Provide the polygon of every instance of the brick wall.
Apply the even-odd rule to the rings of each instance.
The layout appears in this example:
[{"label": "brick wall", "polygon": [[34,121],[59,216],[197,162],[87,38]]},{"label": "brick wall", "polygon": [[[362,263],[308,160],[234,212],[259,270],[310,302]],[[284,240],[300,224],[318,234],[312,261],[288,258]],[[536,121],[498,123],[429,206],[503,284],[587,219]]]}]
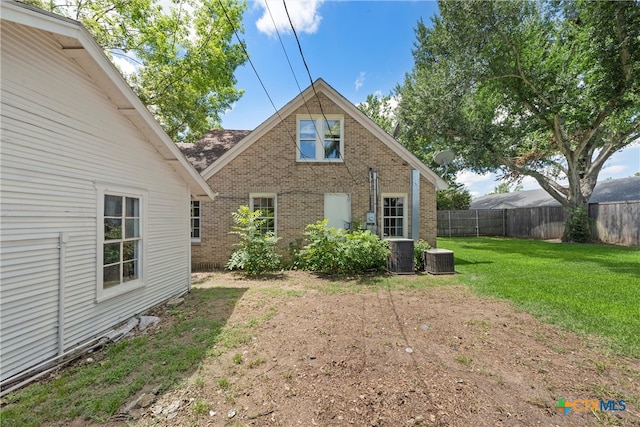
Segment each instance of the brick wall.
[{"label": "brick wall", "polygon": [[[213,202],[201,202],[202,226],[200,243],[192,244],[192,264],[201,266],[224,267],[238,240],[237,236],[229,234],[233,225],[231,213],[236,211],[240,205],[249,205],[249,193],[277,193],[277,235],[283,239],[278,244],[284,254],[289,244],[304,237],[303,232],[306,225],[324,219],[324,193],[347,193],[351,195],[352,221],[364,223],[366,212],[370,210],[369,173],[370,168],[379,175],[378,223],[381,219],[381,193],[402,193],[407,195],[408,224],[411,224],[410,192],[411,167],[379,140],[320,92],[322,108],[325,114],[344,114],[344,163],[296,163],[296,114],[321,114],[316,98],[307,101],[308,109],[304,106],[287,117],[207,181],[218,195]],[[437,224],[435,186],[421,176],[420,187],[420,237],[435,246]]]}]

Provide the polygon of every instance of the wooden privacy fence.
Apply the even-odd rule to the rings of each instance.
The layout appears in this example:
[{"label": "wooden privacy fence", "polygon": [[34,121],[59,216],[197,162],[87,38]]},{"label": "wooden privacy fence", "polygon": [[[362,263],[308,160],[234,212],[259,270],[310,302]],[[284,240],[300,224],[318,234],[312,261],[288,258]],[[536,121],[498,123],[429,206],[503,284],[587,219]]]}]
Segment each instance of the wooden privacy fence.
[{"label": "wooden privacy fence", "polygon": [[[441,211],[437,211],[437,237],[503,236],[539,239],[556,239],[562,236],[564,229],[564,209],[559,206],[546,206],[529,208]],[[589,215],[593,222],[593,238],[604,243],[632,246],[640,246],[640,201],[589,204]]]},{"label": "wooden privacy fence", "polygon": [[589,205],[589,216],[594,220],[594,238],[605,243],[615,244],[627,246],[640,246],[640,201],[632,201],[630,202],[602,203]]}]

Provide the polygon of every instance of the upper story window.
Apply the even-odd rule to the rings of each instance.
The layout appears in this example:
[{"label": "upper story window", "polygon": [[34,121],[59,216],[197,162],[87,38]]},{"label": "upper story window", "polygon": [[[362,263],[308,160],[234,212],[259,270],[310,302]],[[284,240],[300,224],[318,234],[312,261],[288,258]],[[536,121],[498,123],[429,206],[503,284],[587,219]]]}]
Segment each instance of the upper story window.
[{"label": "upper story window", "polygon": [[121,294],[144,285],[143,280],[143,259],[145,238],[144,217],[146,192],[117,187],[97,185],[98,193],[98,267],[97,300]]},{"label": "upper story window", "polygon": [[343,132],[344,124],[343,116],[329,115],[315,115],[311,116],[307,115],[298,115],[297,120],[297,146],[298,144],[297,157],[297,161],[322,162],[343,162],[344,138]]},{"label": "upper story window", "polygon": [[196,243],[201,241],[201,207],[200,201],[191,201],[191,214],[190,212],[191,220],[191,241]]},{"label": "upper story window", "polygon": [[259,229],[263,233],[272,232],[275,236],[276,232],[276,194],[250,194],[250,209],[254,212],[259,210],[262,214],[257,218],[264,220],[264,225]]}]

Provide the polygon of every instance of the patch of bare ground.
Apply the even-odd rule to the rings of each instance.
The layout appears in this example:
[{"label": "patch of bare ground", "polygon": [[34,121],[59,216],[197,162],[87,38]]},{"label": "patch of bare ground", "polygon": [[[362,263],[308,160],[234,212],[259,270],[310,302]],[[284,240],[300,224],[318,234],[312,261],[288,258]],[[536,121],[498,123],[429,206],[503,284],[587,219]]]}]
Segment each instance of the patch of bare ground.
[{"label": "patch of bare ground", "polygon": [[[231,348],[218,348],[180,388],[157,397],[135,422],[135,426],[555,426],[640,425],[640,361],[603,353],[600,346],[514,309],[508,302],[474,296],[467,287],[454,285],[411,288],[411,281],[448,280],[426,276],[406,276],[398,278],[410,285],[393,288],[352,283],[358,292],[331,292],[332,280],[301,272],[287,272],[270,280],[246,280],[237,274],[217,272],[196,279],[198,287],[248,287],[227,321],[227,329],[242,325],[250,330],[250,339]],[[555,407],[560,397],[568,401],[579,399],[626,400],[626,411],[571,411],[566,415]]]}]

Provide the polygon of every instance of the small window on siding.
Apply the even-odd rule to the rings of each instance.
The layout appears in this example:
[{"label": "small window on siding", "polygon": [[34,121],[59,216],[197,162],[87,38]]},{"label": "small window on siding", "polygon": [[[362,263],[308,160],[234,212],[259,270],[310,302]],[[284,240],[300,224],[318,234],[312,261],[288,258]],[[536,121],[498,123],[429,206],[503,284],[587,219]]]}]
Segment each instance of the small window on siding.
[{"label": "small window on siding", "polygon": [[201,242],[201,205],[200,201],[191,201],[191,241],[196,243]]}]

